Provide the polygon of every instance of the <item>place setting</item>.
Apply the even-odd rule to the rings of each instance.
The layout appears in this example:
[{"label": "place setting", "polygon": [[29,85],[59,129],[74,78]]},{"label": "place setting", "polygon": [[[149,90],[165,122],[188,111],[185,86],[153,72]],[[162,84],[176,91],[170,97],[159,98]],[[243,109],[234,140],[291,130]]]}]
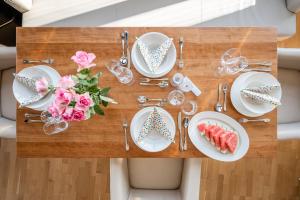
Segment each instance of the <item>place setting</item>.
[{"label": "place setting", "polygon": [[[263,127],[271,123],[271,119],[263,116],[280,106],[282,93],[280,83],[272,74],[272,62],[265,60],[261,61],[247,58],[242,52],[240,48],[231,48],[219,56],[220,64],[214,68],[218,74],[211,86],[213,96],[209,97],[207,89],[190,73],[185,73],[189,65],[185,57],[188,53],[185,47],[190,45],[188,39],[181,36],[174,38],[159,32],[147,32],[140,35],[132,35],[126,30],[119,33],[119,50],[117,56],[108,63],[104,64],[103,72],[92,73],[95,64],[96,54],[80,50],[71,55],[69,59],[75,70],[72,74],[62,76],[51,66],[45,64],[27,67],[16,74],[13,86],[14,94],[19,103],[20,108],[25,107],[41,112],[41,114],[26,112],[24,116],[24,122],[28,125],[41,122],[43,132],[53,138],[58,133],[63,134],[72,124],[91,119],[96,114],[101,115],[101,118],[105,118],[104,112],[109,104],[117,104],[123,100],[112,98],[109,85],[102,86],[99,81],[101,74],[107,72],[111,76],[115,77],[114,81],[129,88],[139,88],[141,92],[135,97],[134,103],[136,110],[131,119],[127,116],[126,110],[119,122],[122,136],[122,152],[129,156],[134,148],[138,148],[143,152],[150,154],[157,152],[166,152],[170,149],[176,149],[178,155],[184,155],[190,151],[199,151],[198,155],[202,154],[213,159],[226,162],[236,161],[244,157],[247,153],[251,142],[246,124],[250,125],[260,123]],[[209,108],[203,109],[206,97],[214,105]],[[147,91],[159,91],[159,96]],[[129,38],[134,40],[132,46],[129,45]],[[35,61],[45,63],[43,59]],[[215,80],[218,80],[215,88]],[[53,59],[51,65],[55,64]],[[141,76],[136,76],[138,72]],[[234,79],[233,83],[229,80]]]}]

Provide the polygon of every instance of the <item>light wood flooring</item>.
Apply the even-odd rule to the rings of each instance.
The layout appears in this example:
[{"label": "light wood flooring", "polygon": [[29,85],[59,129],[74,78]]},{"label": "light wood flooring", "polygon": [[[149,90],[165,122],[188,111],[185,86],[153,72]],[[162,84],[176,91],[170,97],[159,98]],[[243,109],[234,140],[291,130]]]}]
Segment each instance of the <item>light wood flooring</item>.
[{"label": "light wood flooring", "polygon": [[[26,159],[16,158],[15,147],[15,140],[4,139],[0,139],[0,200],[104,200],[109,199],[109,159]],[[263,158],[243,159],[237,162],[231,163],[225,163],[214,161],[210,159],[203,159],[202,164],[201,189],[201,200],[300,200],[300,141],[279,141],[277,155],[273,158]],[[300,47],[300,14],[297,17],[297,34],[289,39],[279,42],[279,47]]]}]

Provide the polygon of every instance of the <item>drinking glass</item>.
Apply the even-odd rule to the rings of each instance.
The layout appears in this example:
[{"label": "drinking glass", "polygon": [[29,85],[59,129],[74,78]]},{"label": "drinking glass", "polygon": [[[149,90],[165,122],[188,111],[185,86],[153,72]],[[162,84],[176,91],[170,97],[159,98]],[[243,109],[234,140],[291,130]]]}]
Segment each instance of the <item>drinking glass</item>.
[{"label": "drinking glass", "polygon": [[181,111],[186,115],[190,115],[189,116],[193,115],[197,112],[198,106],[197,107],[197,102],[192,100],[188,100],[184,101],[184,102],[181,107]]},{"label": "drinking glass", "polygon": [[43,111],[40,116],[41,120],[41,121],[45,123],[43,127],[43,130],[45,134],[50,135],[56,134],[61,132],[67,129],[68,127],[68,122],[64,121],[59,117],[52,117],[51,113],[50,113],[47,111]]},{"label": "drinking glass", "polygon": [[123,84],[130,85],[134,82],[134,79],[132,71],[128,68],[120,65],[121,64],[117,61],[113,60],[109,65],[106,65],[106,68],[117,78],[119,82]]},{"label": "drinking glass", "polygon": [[178,90],[174,90],[170,92],[168,96],[168,101],[171,105],[176,106],[182,105],[185,99],[184,93],[182,91]]},{"label": "drinking glass", "polygon": [[45,134],[50,135],[56,134],[61,132],[67,129],[68,127],[68,122],[62,120],[58,118],[55,118],[51,119],[52,120],[46,122],[43,127],[43,130]]},{"label": "drinking glass", "polygon": [[241,71],[248,66],[247,64],[247,60],[245,57],[241,56],[241,52],[240,49],[236,48],[231,48],[224,53],[221,58],[221,66],[218,67],[218,70],[219,74],[224,75],[228,75],[226,74],[232,75],[237,73]]}]

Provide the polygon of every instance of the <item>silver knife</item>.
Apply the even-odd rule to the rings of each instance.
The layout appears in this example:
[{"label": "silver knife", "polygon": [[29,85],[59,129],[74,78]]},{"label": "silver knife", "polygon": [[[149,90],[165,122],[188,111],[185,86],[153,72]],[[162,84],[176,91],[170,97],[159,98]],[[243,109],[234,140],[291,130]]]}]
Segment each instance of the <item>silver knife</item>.
[{"label": "silver knife", "polygon": [[128,39],[129,41],[129,35],[128,31],[125,31],[125,35],[126,49],[127,49],[126,52],[127,57],[128,61],[127,66],[130,70],[131,64],[131,60],[130,51],[129,44]]},{"label": "silver knife", "polygon": [[179,112],[178,115],[178,122],[179,136],[179,147],[180,151],[183,151],[183,147],[182,136],[182,123],[181,116],[181,112]]}]

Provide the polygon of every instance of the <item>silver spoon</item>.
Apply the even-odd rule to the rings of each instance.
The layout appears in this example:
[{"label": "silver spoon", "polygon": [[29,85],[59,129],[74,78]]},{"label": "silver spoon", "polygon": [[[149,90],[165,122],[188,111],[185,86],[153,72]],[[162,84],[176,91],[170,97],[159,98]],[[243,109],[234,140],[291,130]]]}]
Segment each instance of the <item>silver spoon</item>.
[{"label": "silver spoon", "polygon": [[169,86],[169,83],[166,81],[162,81],[158,83],[147,83],[141,82],[140,85],[151,86],[159,86],[161,88],[165,88]]},{"label": "silver spoon", "polygon": [[145,96],[138,96],[137,100],[138,102],[143,104],[144,103],[148,102],[149,101],[160,101],[167,102],[167,99],[157,98],[149,98]]},{"label": "silver spoon", "polygon": [[126,66],[128,64],[128,60],[126,56],[125,55],[125,43],[126,37],[125,32],[123,32],[121,33],[122,47],[122,55],[120,59],[120,63],[122,66]]},{"label": "silver spoon", "polygon": [[241,123],[254,122],[262,122],[267,123],[271,122],[271,119],[267,118],[259,119],[252,119],[243,118],[239,119],[240,124]]},{"label": "silver spoon", "polygon": [[222,112],[223,108],[223,107],[220,100],[221,86],[222,88],[221,84],[218,84],[218,100],[215,106],[215,110],[218,112]]},{"label": "silver spoon", "polygon": [[189,118],[187,117],[185,117],[183,121],[184,131],[184,140],[183,149],[186,150],[187,150],[187,130],[189,123]]},{"label": "silver spoon", "polygon": [[224,95],[224,102],[223,103],[225,113],[227,110],[227,95],[228,85],[229,84],[225,83],[222,88]]}]

